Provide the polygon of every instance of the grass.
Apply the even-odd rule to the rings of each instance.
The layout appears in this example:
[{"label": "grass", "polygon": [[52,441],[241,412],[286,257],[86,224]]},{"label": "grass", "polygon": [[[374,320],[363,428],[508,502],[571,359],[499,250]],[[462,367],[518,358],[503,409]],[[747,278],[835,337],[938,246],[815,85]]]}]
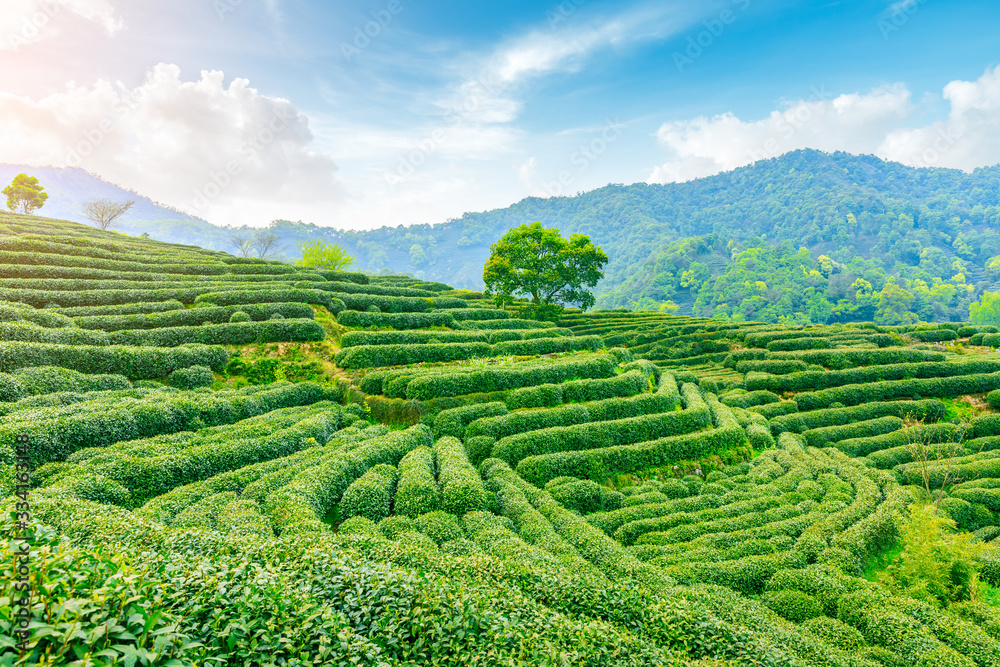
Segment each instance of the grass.
[{"label": "grass", "polygon": [[865,565],[863,575],[866,580],[873,582],[878,582],[882,579],[882,574],[900,557],[903,549],[903,543],[900,541],[888,549],[872,557]]},{"label": "grass", "polygon": [[970,420],[985,413],[991,412],[991,409],[984,396],[978,396],[968,395],[957,398],[944,398],[938,399],[945,405],[946,411],[944,421],[963,420]]}]

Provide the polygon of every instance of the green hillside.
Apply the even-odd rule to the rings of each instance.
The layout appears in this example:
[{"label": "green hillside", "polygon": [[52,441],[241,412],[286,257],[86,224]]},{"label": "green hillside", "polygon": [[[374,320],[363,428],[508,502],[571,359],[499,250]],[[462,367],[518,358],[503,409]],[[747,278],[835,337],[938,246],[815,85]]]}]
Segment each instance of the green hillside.
[{"label": "green hillside", "polygon": [[[508,208],[465,215],[445,223],[347,232],[300,222],[278,221],[271,224],[284,257],[297,258],[296,243],[317,238],[342,244],[357,260],[357,269],[373,273],[403,273],[464,288],[482,289],[482,269],[492,244],[513,226],[538,221],[567,233],[584,233],[609,254],[606,278],[597,286],[598,307],[661,310],[686,315],[804,324],[875,321],[887,325],[968,320],[970,304],[986,289],[997,290],[1000,276],[1000,174],[1000,166],[968,172],[935,168],[917,169],[867,156],[803,150],[693,182],[662,185],[612,185],[572,197],[528,198]],[[234,233],[140,199],[140,209],[123,220],[122,231],[221,250],[231,249],[228,240]],[[98,191],[105,196],[137,198],[78,170],[42,170],[39,174],[52,193],[55,215],[77,215],[80,201]]]},{"label": "green hillside", "polygon": [[[558,324],[526,320],[440,283],[406,277],[318,271],[116,234],[57,220],[2,214],[0,224],[0,495],[3,499],[0,653],[4,665],[618,665],[827,667],[994,666],[1000,662],[1000,379],[1000,331],[961,324],[797,326],[622,310],[567,313]],[[696,252],[715,257],[717,244]]]}]

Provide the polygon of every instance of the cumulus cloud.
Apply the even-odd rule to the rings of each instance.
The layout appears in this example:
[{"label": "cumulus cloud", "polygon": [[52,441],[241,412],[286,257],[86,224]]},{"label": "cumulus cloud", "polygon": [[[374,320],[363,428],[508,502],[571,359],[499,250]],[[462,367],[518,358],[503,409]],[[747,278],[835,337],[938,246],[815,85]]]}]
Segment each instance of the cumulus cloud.
[{"label": "cumulus cloud", "polygon": [[0,50],[15,51],[22,47],[59,34],[59,27],[67,17],[76,16],[97,23],[103,27],[109,35],[115,33],[123,27],[124,23],[108,0],[4,0],[4,7],[0,15]]},{"label": "cumulus cloud", "polygon": [[924,127],[897,129],[889,134],[878,150],[878,154],[892,160],[919,167],[938,166],[968,170],[1000,162],[1000,66],[986,71],[977,81],[953,81],[945,87],[943,97],[951,104],[948,119]]},{"label": "cumulus cloud", "polygon": [[[0,94],[0,162],[83,167],[112,181],[163,202],[216,221],[219,215],[251,208],[262,215],[289,216],[302,204],[322,204],[342,200],[345,191],[336,177],[337,166],[330,156],[312,150],[313,137],[307,117],[285,100],[260,95],[245,79],[236,79],[226,87],[222,71],[202,72],[198,81],[183,81],[176,65],[160,64],[150,70],[142,84],[134,88],[101,80],[89,87],[69,86],[65,91],[37,100]],[[244,221],[224,219],[218,222]]]},{"label": "cumulus cloud", "polygon": [[746,122],[729,113],[710,118],[700,117],[693,120],[669,122],[661,126],[657,134],[658,141],[674,155],[670,161],[655,168],[649,180],[653,182],[667,182],[688,180],[725,171],[801,148],[814,148],[830,151],[873,152],[891,130],[906,118],[911,110],[910,93],[900,85],[876,90],[866,95],[841,95],[831,99],[821,90],[815,91],[812,99],[798,101],[784,109],[774,111],[764,120]]},{"label": "cumulus cloud", "polygon": [[901,84],[877,89],[866,94],[841,95],[831,99],[821,93],[808,100],[800,100],[757,121],[744,121],[731,114],[664,123],[657,132],[657,139],[671,154],[671,160],[654,168],[648,180],[655,183],[683,181],[710,175],[803,148],[872,154],[915,167],[950,167],[968,170],[1000,162],[1000,67],[987,71],[977,82],[953,81],[945,87],[942,97],[951,104],[948,118],[925,126],[906,127],[907,122],[920,110],[920,104],[913,104],[909,91]]}]

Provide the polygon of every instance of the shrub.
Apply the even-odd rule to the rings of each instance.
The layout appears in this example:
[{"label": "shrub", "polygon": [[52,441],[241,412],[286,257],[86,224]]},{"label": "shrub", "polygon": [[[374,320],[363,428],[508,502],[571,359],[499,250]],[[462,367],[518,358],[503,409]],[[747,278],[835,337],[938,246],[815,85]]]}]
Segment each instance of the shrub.
[{"label": "shrub", "polygon": [[244,304],[233,306],[216,306],[204,305],[198,308],[173,310],[162,312],[132,314],[128,313],[114,314],[101,314],[75,318],[74,322],[79,326],[86,329],[98,329],[111,332],[127,329],[154,329],[168,327],[199,326],[206,322],[214,324],[230,323],[235,313],[246,313],[252,321],[265,321],[277,313],[291,319],[314,319],[314,312],[308,304],[300,303],[267,303],[265,304]]},{"label": "shrub", "polygon": [[392,465],[380,464],[373,467],[347,488],[340,502],[340,516],[342,520],[357,516],[364,517],[374,522],[380,521],[390,515],[392,501],[398,477],[397,470]]},{"label": "shrub", "polygon": [[829,340],[821,338],[813,338],[801,338],[773,341],[767,344],[766,348],[768,352],[819,349],[827,349],[832,347]]},{"label": "shrub", "polygon": [[823,615],[823,608],[814,598],[805,593],[795,590],[782,590],[778,591],[767,591],[760,600],[768,607],[780,616],[794,623],[801,623]]},{"label": "shrub", "polygon": [[574,380],[557,384],[540,384],[536,386],[517,389],[508,393],[505,401],[509,409],[550,407],[573,401],[578,402],[588,402],[610,398],[635,396],[648,390],[649,382],[644,373],[631,371],[620,375],[608,377],[595,372],[593,379]]},{"label": "shrub", "polygon": [[583,514],[619,509],[623,504],[625,497],[619,492],[600,485],[590,480],[580,480],[573,478],[557,478],[546,484],[545,490],[549,492],[555,500],[567,508]]},{"label": "shrub", "polygon": [[18,401],[26,397],[64,392],[77,392],[82,393],[96,391],[126,390],[132,386],[126,377],[119,375],[102,374],[98,375],[85,374],[70,369],[48,366],[16,369],[11,373],[0,373],[0,401],[5,402]]},{"label": "shrub", "polygon": [[956,331],[948,329],[938,329],[940,330],[918,331],[910,332],[908,335],[916,340],[929,343],[956,340],[960,337]]},{"label": "shrub", "polygon": [[495,502],[487,492],[479,475],[469,461],[462,443],[457,438],[445,437],[436,441],[433,448],[438,467],[439,480],[442,496],[442,510],[462,517],[466,512],[477,510],[491,511]]},{"label": "shrub", "polygon": [[777,433],[787,432],[802,433],[808,430],[832,426],[839,426],[891,416],[903,419],[907,418],[932,422],[945,417],[945,407],[940,401],[932,399],[917,401],[873,402],[851,407],[830,408],[775,417],[771,421],[771,429]]},{"label": "shrub", "polygon": [[530,329],[541,330],[551,328],[555,328],[556,324],[552,322],[509,318],[505,319],[485,320],[476,320],[466,319],[462,321],[462,328],[476,330],[532,330]]},{"label": "shrub", "polygon": [[453,343],[449,344],[404,345],[379,345],[371,346],[365,345],[343,349],[336,354],[335,361],[340,368],[363,368],[404,365],[429,362],[440,362],[471,359],[477,357],[488,357],[492,355],[493,347],[486,343]]},{"label": "shrub", "polygon": [[535,385],[547,382],[560,382],[570,377],[605,378],[615,375],[615,364],[612,358],[605,356],[596,356],[583,359],[574,359],[541,365],[512,365],[463,373],[445,373],[416,377],[406,385],[406,398],[424,400],[448,396],[456,396],[479,392],[500,391]]},{"label": "shrub", "polygon": [[249,314],[244,311],[237,311],[232,314],[229,319],[229,323],[239,323],[250,322],[251,318]]},{"label": "shrub", "polygon": [[465,436],[467,426],[475,421],[508,414],[507,406],[502,402],[495,402],[491,403],[481,403],[445,410],[437,414],[434,423],[434,434],[439,437],[446,436],[461,438]]},{"label": "shrub", "polygon": [[745,360],[737,363],[735,370],[740,373],[759,372],[780,375],[806,371],[808,369],[806,362],[799,360],[779,360],[766,359],[762,360]]},{"label": "shrub", "polygon": [[360,285],[347,282],[331,282],[321,283],[297,282],[292,286],[304,289],[315,288],[333,292],[353,294],[387,296],[394,297],[433,297],[437,294],[431,291],[409,288],[368,284]]},{"label": "shrub", "polygon": [[472,423],[465,432],[468,437],[473,437],[486,435],[495,438],[503,438],[517,434],[546,428],[596,422],[612,421],[625,418],[672,411],[676,405],[672,397],[656,394],[644,394],[631,398],[615,398],[580,404],[571,404],[556,408],[519,410],[509,414],[505,412],[497,416],[479,419]]},{"label": "shrub", "polygon": [[458,518],[453,514],[442,511],[434,511],[418,516],[415,521],[415,527],[422,533],[428,536],[438,545],[465,537]]},{"label": "shrub", "polygon": [[440,492],[435,481],[433,454],[430,448],[421,446],[415,449],[403,457],[399,465],[399,483],[395,499],[394,512],[398,515],[413,517],[437,510],[440,506]]},{"label": "shrub", "polygon": [[744,382],[745,388],[749,390],[765,389],[777,392],[816,390],[845,385],[859,384],[915,378],[937,378],[946,379],[970,375],[1000,372],[1000,361],[984,359],[971,360],[941,363],[930,362],[897,364],[863,367],[837,371],[810,371],[781,376],[760,375],[753,373],[747,375]]},{"label": "shrub", "polygon": [[731,450],[746,444],[746,432],[737,425],[686,435],[674,436],[644,443],[590,450],[555,453],[529,457],[521,460],[517,467],[518,474],[529,482],[538,486],[561,475],[588,479],[601,480],[616,474],[629,474],[660,467],[682,460],[694,460],[725,450]]},{"label": "shrub", "polygon": [[978,393],[984,393],[1000,388],[1000,373],[988,373],[946,377],[875,382],[867,384],[855,384],[812,392],[798,394],[796,398],[800,409],[806,411],[824,408],[838,402],[847,405],[854,405],[916,396],[931,397],[950,397]]},{"label": "shrub", "polygon": [[168,377],[168,384],[173,387],[184,390],[190,390],[198,388],[211,386],[214,382],[214,375],[211,369],[205,366],[192,366],[185,369],[179,369],[172,372]]},{"label": "shrub", "polygon": [[344,309],[343,303],[328,292],[317,289],[298,289],[284,288],[282,289],[233,289],[225,291],[202,293],[192,301],[197,304],[202,303],[213,304],[217,306],[226,306],[250,304],[279,303],[291,303],[318,304],[322,305],[335,314]]},{"label": "shrub", "polygon": [[135,379],[149,379],[165,376],[179,368],[202,364],[219,372],[228,361],[228,353],[223,348],[200,345],[189,345],[173,348],[150,348],[146,347],[59,345],[38,343],[0,342],[0,372],[8,372],[21,368],[35,366],[57,366],[90,374],[116,374]]},{"label": "shrub", "polygon": [[78,403],[66,408],[46,408],[8,416],[0,427],[0,460],[14,451],[16,435],[24,433],[30,436],[32,441],[31,458],[34,465],[64,459],[78,449],[86,447],[104,447],[115,443],[210,426],[228,424],[285,407],[312,404],[325,399],[326,391],[315,383],[292,384],[282,383],[235,391],[194,393],[175,393],[153,392],[138,399],[108,398]]},{"label": "shrub", "polygon": [[843,440],[876,436],[894,432],[903,428],[903,420],[895,416],[887,416],[865,421],[861,421],[843,425],[822,427],[806,431],[802,434],[809,446],[821,447],[830,443],[836,443]]},{"label": "shrub", "polygon": [[476,467],[489,457],[491,453],[496,440],[495,438],[488,436],[476,436],[467,438],[465,442],[466,450],[471,463]]},{"label": "shrub", "polygon": [[510,319],[510,315],[507,311],[498,309],[476,308],[465,308],[465,303],[459,299],[453,299],[458,305],[449,308],[448,313],[453,316],[456,320],[465,321],[490,321]]},{"label": "shrub", "polygon": [[513,467],[521,460],[531,456],[578,450],[606,448],[662,438],[696,431],[711,424],[710,411],[693,384],[683,386],[687,407],[684,411],[645,415],[615,420],[545,428],[502,438],[494,446],[492,456],[505,461]]},{"label": "shrub", "polygon": [[757,391],[753,392],[730,393],[721,397],[721,401],[726,405],[733,407],[747,408],[757,406],[777,403],[782,400],[778,395],[768,391]]},{"label": "shrub", "polygon": [[273,313],[270,321],[260,322],[244,322],[221,324],[205,323],[201,326],[172,327],[143,330],[120,330],[108,335],[112,344],[119,345],[170,347],[194,343],[209,345],[245,345],[253,343],[282,342],[305,342],[320,341],[325,338],[325,332],[321,324],[311,319],[278,321],[273,318],[280,317],[280,313]]},{"label": "shrub", "polygon": [[325,525],[320,521],[340,499],[348,487],[372,467],[379,464],[392,465],[399,462],[408,452],[422,445],[430,445],[431,431],[424,426],[418,425],[406,430],[392,433],[363,441],[360,446],[341,451],[317,465],[305,469],[285,486],[268,496],[265,502],[265,511],[272,519],[272,524],[283,533],[310,533],[324,530]]},{"label": "shrub", "polygon": [[775,445],[775,441],[769,428],[761,424],[753,423],[746,428],[749,443],[752,449],[756,451],[773,448]]},{"label": "shrub", "polygon": [[347,327],[371,328],[416,329],[440,326],[453,326],[455,322],[454,316],[446,312],[420,313],[415,312],[403,313],[359,312],[354,310],[348,310],[337,314],[337,323]]}]

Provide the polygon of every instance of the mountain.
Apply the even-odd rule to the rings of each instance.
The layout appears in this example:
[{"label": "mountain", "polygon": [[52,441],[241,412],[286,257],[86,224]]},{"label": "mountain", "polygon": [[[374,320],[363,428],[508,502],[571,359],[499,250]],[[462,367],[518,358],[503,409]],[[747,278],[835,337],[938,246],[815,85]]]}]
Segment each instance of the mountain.
[{"label": "mountain", "polygon": [[[270,227],[281,237],[286,255],[293,258],[295,241],[317,238],[342,244],[356,259],[361,270],[401,272],[462,287],[480,289],[482,268],[491,245],[511,226],[537,221],[561,231],[588,235],[610,255],[605,278],[597,287],[598,306],[657,309],[688,314],[770,321],[825,322],[871,320],[885,324],[968,319],[970,303],[984,290],[994,288],[1000,267],[1000,234],[1000,166],[967,171],[931,168],[916,169],[870,156],[802,150],[718,175],[685,183],[611,185],[573,197],[527,198],[507,208],[471,214],[439,224],[348,232],[300,222],[277,221]],[[160,240],[224,249],[231,232],[145,200],[121,227],[127,234],[147,233]],[[78,205],[84,194],[115,187],[79,170],[31,170],[53,195],[44,214],[79,220]],[[0,169],[3,178],[25,168]]]}]

